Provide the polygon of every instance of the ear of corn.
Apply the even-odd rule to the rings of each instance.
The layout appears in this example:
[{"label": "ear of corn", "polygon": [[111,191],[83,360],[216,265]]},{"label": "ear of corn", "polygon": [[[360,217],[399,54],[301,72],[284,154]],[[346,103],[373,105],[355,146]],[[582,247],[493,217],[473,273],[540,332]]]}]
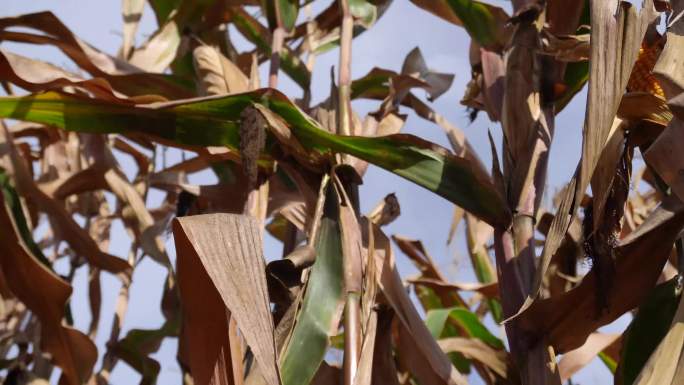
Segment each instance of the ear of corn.
[{"label": "ear of corn", "polygon": [[652,71],[660,53],[661,49],[659,44],[650,45],[643,43],[639,51],[638,57],[628,81],[627,90],[631,92],[647,92],[664,98],[665,96],[663,91]]}]

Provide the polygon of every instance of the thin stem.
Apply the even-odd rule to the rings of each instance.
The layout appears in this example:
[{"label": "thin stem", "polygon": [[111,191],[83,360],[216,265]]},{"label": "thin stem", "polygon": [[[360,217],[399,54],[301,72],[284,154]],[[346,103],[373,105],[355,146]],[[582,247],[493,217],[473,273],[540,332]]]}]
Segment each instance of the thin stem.
[{"label": "thin stem", "polygon": [[278,73],[280,66],[280,55],[283,45],[285,33],[284,27],[280,26],[275,29],[273,33],[272,46],[272,50],[270,62],[269,81],[269,88],[277,88],[278,84]]},{"label": "thin stem", "polygon": [[350,101],[351,79],[351,46],[353,35],[353,21],[349,6],[348,0],[340,0],[339,4],[342,11],[342,15],[341,36],[338,87],[338,100],[339,104],[338,115],[338,133],[344,135],[352,135],[351,124],[351,110]]},{"label": "thin stem", "polygon": [[361,345],[361,331],[360,326],[361,322],[360,311],[360,293],[352,292],[348,292],[346,300],[344,318],[344,358],[343,362],[344,378],[344,385],[353,385],[355,376],[357,372],[360,355]]},{"label": "thin stem", "polygon": [[[351,87],[351,58],[353,31],[353,20],[350,10],[348,0],[339,0],[339,5],[342,12],[340,53],[338,87],[338,134],[345,135],[352,135],[351,112],[351,103],[350,99]],[[360,292],[350,291],[347,283],[348,290],[345,307],[344,321],[345,335],[344,358],[344,385],[352,385],[357,372],[360,353],[361,336],[360,323]],[[358,206],[347,200],[347,204],[351,204],[354,209]],[[349,263],[348,256],[345,256],[345,265]],[[344,164],[347,156],[342,156],[341,159]],[[351,185],[353,191],[355,186]]]}]

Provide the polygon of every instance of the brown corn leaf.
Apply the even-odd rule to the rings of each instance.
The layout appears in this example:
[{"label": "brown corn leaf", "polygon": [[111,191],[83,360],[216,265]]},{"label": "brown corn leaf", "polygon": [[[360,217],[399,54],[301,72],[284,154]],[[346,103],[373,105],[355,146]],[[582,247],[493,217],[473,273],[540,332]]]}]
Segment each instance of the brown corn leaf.
[{"label": "brown corn leaf", "polygon": [[684,64],[681,60],[681,54],[684,47],[684,20],[681,16],[684,9],[684,2],[678,0],[672,2],[672,19],[667,21],[671,23],[667,29],[665,46],[658,59],[653,69],[653,74],[655,75],[663,89],[666,99],[671,99],[681,94],[684,90]]},{"label": "brown corn leaf", "polygon": [[0,193],[0,226],[4,229],[0,234],[0,243],[4,251],[0,260],[0,266],[9,288],[38,318],[41,324],[41,350],[51,354],[54,362],[63,371],[60,383],[75,385],[84,383],[89,377],[97,358],[97,348],[87,336],[73,328],[63,326],[62,321],[65,307],[72,290],[71,286],[50,271],[31,254],[21,237],[6,205],[4,194]]},{"label": "brown corn leaf", "polygon": [[[174,233],[178,255],[177,260],[184,264],[193,265],[191,269],[200,270],[205,273],[236,321],[243,337],[254,353],[255,357],[260,363],[264,377],[270,385],[280,384],[274,340],[274,330],[271,316],[265,276],[265,267],[261,250],[261,239],[257,222],[252,218],[240,215],[226,214],[210,214],[178,218],[174,223]],[[189,298],[185,300],[201,302],[201,298]],[[183,293],[183,282],[179,280],[179,284]],[[195,285],[196,283],[186,281],[185,284]],[[214,359],[208,362],[213,366]]]},{"label": "brown corn leaf", "polygon": [[53,199],[38,187],[30,174],[26,164],[19,156],[13,141],[5,125],[0,122],[0,143],[4,142],[9,146],[9,150],[2,159],[4,167],[14,176],[19,193],[37,207],[42,212],[46,213],[54,231],[58,234],[61,239],[67,241],[76,254],[85,258],[91,265],[114,274],[122,273],[125,280],[130,273],[131,267],[126,261],[102,251],[86,231],[78,225],[64,207],[62,203]]},{"label": "brown corn leaf", "polygon": [[450,87],[454,78],[454,74],[439,73],[429,70],[425,61],[419,48],[415,47],[405,58],[402,68],[401,73],[424,80],[427,84],[426,90],[429,96],[428,100],[433,101],[446,92]]},{"label": "brown corn leaf", "polygon": [[622,98],[616,115],[621,119],[637,122],[642,121],[651,122],[663,126],[667,126],[673,116],[672,113],[665,100],[660,96],[645,92],[627,92]]},{"label": "brown corn leaf", "polygon": [[400,205],[396,196],[394,193],[390,193],[379,203],[376,206],[368,215],[369,220],[378,226],[384,226],[393,222],[401,213]]},{"label": "brown corn leaf", "polygon": [[462,354],[467,358],[480,362],[497,374],[503,378],[507,378],[507,368],[508,354],[503,350],[496,350],[479,339],[459,337],[452,337],[441,339],[437,341],[441,349],[446,353],[458,352]]},{"label": "brown corn leaf", "polygon": [[362,342],[361,351],[359,358],[357,371],[353,381],[353,385],[371,385],[375,362],[374,364],[375,347],[377,332],[377,327],[378,317],[376,312],[372,311],[367,325],[365,325],[365,331]]},{"label": "brown corn leaf", "polygon": [[104,180],[111,191],[124,203],[130,207],[136,218],[138,241],[144,251],[156,261],[164,266],[171,268],[170,262],[166,254],[163,241],[151,230],[156,223],[147,209],[142,195],[126,178],[111,150],[105,141],[105,135],[84,135],[84,153],[94,164],[99,165],[104,172]]},{"label": "brown corn leaf", "polygon": [[373,359],[373,370],[371,383],[374,385],[399,385],[398,374],[393,353],[392,338],[393,327],[392,326],[394,314],[393,310],[385,304],[378,305],[378,314],[377,329],[374,354]]},{"label": "brown corn leaf", "polygon": [[[575,288],[559,296],[536,301],[524,312],[518,316],[521,328],[534,336],[546,335],[549,343],[560,354],[580,347],[589,335],[601,326],[609,323],[639,305],[655,284],[672,249],[673,244],[684,224],[684,205],[673,196],[665,200],[647,219],[639,228],[621,240],[615,252],[615,275],[611,291],[605,294],[606,309],[601,309],[600,300],[596,294],[598,289],[597,273],[593,270],[583,278],[582,282]],[[650,263],[644,264],[644,256],[648,256]]]},{"label": "brown corn leaf", "polygon": [[684,154],[681,149],[681,144],[684,143],[684,121],[677,119],[673,119],[667,127],[645,153],[644,157],[649,166],[654,170],[663,181],[669,185],[673,192],[679,198],[684,200],[684,173]]},{"label": "brown corn leaf", "polygon": [[[94,48],[77,37],[51,12],[41,12],[14,17],[0,18],[0,40],[14,41],[23,43],[52,45],[58,48],[84,70],[93,76],[106,78],[114,88],[128,95],[144,95],[153,94],[162,95],[168,98],[185,98],[193,96],[193,92],[181,85],[169,75],[148,73],[144,73],[141,69],[123,60],[113,57]],[[43,35],[21,32],[6,31],[11,27],[24,27],[41,31]]]},{"label": "brown corn leaf", "polygon": [[[32,92],[37,92],[52,89],[57,89],[70,86],[89,92],[101,99],[124,104],[133,104],[134,102],[124,96],[113,91],[107,80],[100,78],[85,80],[79,76],[68,72],[51,64],[14,54],[0,49],[0,78]],[[162,101],[166,99],[160,97],[148,101]]]},{"label": "brown corn leaf", "polygon": [[423,245],[421,241],[411,239],[397,235],[393,235],[392,239],[403,253],[408,257],[421,272],[422,277],[446,281],[439,268],[435,264],[432,258]]},{"label": "brown corn leaf", "polygon": [[203,95],[216,95],[238,93],[249,91],[249,80],[245,74],[236,65],[223,55],[216,48],[209,46],[198,46],[193,52],[194,66],[201,88]]},{"label": "brown corn leaf", "polygon": [[418,377],[424,385],[441,384],[447,384],[452,385],[467,384],[466,380],[452,365],[447,356],[443,353],[425,325],[407,294],[397,271],[389,239],[376,227],[372,227],[375,248],[374,255],[379,266],[377,276],[379,285],[382,293],[395,312],[397,318],[401,325],[399,329],[404,337],[400,339],[410,345],[410,350],[399,349],[412,355],[409,361],[425,376]]},{"label": "brown corn leaf", "polygon": [[556,36],[547,31],[543,31],[542,36],[542,54],[553,56],[555,60],[562,62],[572,62],[585,61],[589,60],[590,53],[589,34],[575,35],[560,35]]},{"label": "brown corn leaf", "polygon": [[175,58],[182,39],[179,22],[179,13],[177,13],[169,19],[141,46],[135,49],[131,52],[129,62],[133,65],[146,71],[154,73],[162,73],[172,63]]},{"label": "brown corn leaf", "polygon": [[561,245],[566,233],[576,214],[577,208],[591,179],[610,132],[611,124],[614,118],[648,25],[656,18],[652,0],[646,0],[639,12],[629,3],[605,2],[591,2],[591,50],[589,92],[587,102],[587,110],[583,132],[583,149],[580,164],[564,195],[557,211],[571,214],[555,216],[545,243],[540,263],[535,274],[535,281],[531,292],[518,313],[525,311],[539,294],[552,257]]},{"label": "brown corn leaf", "polygon": [[590,335],[582,346],[574,350],[565,353],[558,364],[558,369],[563,382],[567,381],[573,375],[578,371],[590,363],[597,355],[614,342],[620,338],[621,334],[606,334],[597,332]]},{"label": "brown corn leaf", "polygon": [[506,68],[504,62],[504,58],[499,53],[482,48],[479,49],[482,68],[482,79],[481,90],[483,102],[483,106],[492,121],[496,122],[500,120],[502,115],[504,91],[504,77]]},{"label": "brown corn leaf", "polygon": [[626,144],[625,131],[629,126],[625,123],[616,117],[612,125],[611,132],[593,174],[591,181],[591,186],[593,197],[593,229],[598,229],[599,224],[602,220],[605,206],[611,192],[611,188],[615,178],[620,176],[616,175],[616,171],[626,149]]},{"label": "brown corn leaf", "polygon": [[445,282],[440,280],[428,278],[412,278],[407,281],[415,285],[420,285],[431,288],[433,290],[441,297],[455,292],[464,291],[472,291],[477,292],[488,298],[499,298],[500,296],[498,282],[486,283],[469,283],[465,282],[455,283]]},{"label": "brown corn leaf", "polygon": [[[200,384],[223,385],[232,385],[234,376],[231,369],[230,342],[228,335],[230,314],[226,309],[221,297],[202,264],[192,250],[192,247],[187,239],[181,239],[182,235],[178,234],[174,236],[178,253],[176,268],[183,316],[182,321],[181,333],[179,339],[179,361],[183,362],[188,367],[194,383]],[[181,226],[174,222],[174,226]]]}]

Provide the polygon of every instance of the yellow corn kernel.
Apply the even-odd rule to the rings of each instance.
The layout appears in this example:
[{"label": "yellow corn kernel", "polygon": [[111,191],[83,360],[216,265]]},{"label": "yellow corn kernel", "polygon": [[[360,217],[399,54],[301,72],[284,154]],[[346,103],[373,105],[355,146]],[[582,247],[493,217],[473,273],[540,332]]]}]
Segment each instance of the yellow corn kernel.
[{"label": "yellow corn kernel", "polygon": [[633,92],[647,92],[658,96],[665,97],[664,93],[658,81],[652,72],[660,52],[660,48],[658,44],[654,44],[650,46],[644,43],[640,48],[638,57],[629,79],[627,87],[628,91]]}]

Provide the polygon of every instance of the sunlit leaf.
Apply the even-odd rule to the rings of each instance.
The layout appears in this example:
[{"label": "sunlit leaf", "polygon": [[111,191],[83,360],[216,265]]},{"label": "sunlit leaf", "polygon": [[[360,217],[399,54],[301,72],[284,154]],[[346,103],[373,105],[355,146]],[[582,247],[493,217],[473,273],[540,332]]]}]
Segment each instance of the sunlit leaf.
[{"label": "sunlit leaf", "polygon": [[264,89],[254,92],[222,97],[199,99],[152,106],[130,107],[52,92],[24,97],[0,99],[0,116],[48,124],[72,131],[102,133],[137,132],[187,145],[224,146],[234,149],[239,148],[238,120],[242,110],[253,103],[262,103],[283,119],[303,146],[322,155],[338,152],[346,153],[367,161],[412,181],[442,196],[469,211],[492,225],[506,225],[510,218],[502,199],[494,188],[488,175],[466,159],[452,155],[445,149],[413,136],[400,134],[383,137],[343,137],[327,132],[295,106],[283,95],[276,90]]}]

